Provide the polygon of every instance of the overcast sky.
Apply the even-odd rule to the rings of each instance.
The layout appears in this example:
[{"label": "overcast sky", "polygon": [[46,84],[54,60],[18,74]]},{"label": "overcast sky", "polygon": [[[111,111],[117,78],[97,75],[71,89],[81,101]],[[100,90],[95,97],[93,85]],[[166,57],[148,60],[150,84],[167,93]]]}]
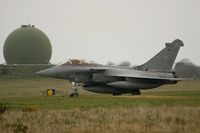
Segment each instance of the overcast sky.
[{"label": "overcast sky", "polygon": [[53,63],[57,63],[62,62],[70,58],[82,58],[104,64],[110,61],[115,63],[119,63],[122,61],[129,61],[132,65],[141,64],[148,60],[163,48],[166,42],[171,42],[175,39],[179,38],[184,42],[185,46],[180,51],[176,61],[179,61],[184,58],[188,58],[193,62],[200,66],[200,0],[0,0],[0,63],[4,63],[3,50],[4,41],[11,32],[23,24],[30,24],[34,25],[45,33],[49,38],[51,42],[53,50],[51,61]]}]

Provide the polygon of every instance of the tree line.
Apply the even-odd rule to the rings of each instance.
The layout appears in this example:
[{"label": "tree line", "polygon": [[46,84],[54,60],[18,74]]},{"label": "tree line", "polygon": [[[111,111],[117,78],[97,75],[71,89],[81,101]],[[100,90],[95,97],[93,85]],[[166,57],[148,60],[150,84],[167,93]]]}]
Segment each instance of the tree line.
[{"label": "tree line", "polygon": [[191,62],[189,59],[184,59],[180,61],[175,64],[174,69],[176,73],[177,77],[184,78],[191,78],[200,79],[200,67]]}]

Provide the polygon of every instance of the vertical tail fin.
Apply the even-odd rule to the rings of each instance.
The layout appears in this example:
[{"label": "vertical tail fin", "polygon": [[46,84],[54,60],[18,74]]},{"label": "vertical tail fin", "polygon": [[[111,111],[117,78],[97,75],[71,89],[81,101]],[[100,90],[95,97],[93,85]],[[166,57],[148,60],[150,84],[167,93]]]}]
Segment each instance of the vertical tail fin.
[{"label": "vertical tail fin", "polygon": [[184,45],[182,41],[178,39],[175,40],[171,43],[165,43],[166,47],[157,54],[152,58],[148,61],[142,65],[137,67],[138,69],[154,71],[164,71],[168,72],[172,70],[172,65],[173,67],[174,62],[179,51],[180,47]]}]

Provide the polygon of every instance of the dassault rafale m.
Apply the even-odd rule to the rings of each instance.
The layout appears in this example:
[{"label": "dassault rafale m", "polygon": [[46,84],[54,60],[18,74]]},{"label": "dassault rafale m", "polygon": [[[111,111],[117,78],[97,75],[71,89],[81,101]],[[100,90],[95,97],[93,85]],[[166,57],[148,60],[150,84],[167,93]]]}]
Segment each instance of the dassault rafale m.
[{"label": "dassault rafale m", "polygon": [[178,78],[172,68],[179,50],[183,45],[183,41],[177,39],[170,43],[166,43],[164,48],[157,54],[145,63],[139,66],[132,68],[128,68],[116,66],[108,66],[85,61],[83,60],[72,59],[67,61],[68,62],[53,67],[45,70],[40,71],[36,73],[38,75],[55,78],[65,79],[71,81],[72,85],[72,90],[70,94],[70,97],[78,96],[77,87],[78,85],[82,86],[86,90],[98,93],[109,93],[115,95],[120,95],[126,93],[131,93],[134,95],[141,95],[140,89],[150,89],[161,86],[165,84],[175,84],[180,81],[185,79]]}]

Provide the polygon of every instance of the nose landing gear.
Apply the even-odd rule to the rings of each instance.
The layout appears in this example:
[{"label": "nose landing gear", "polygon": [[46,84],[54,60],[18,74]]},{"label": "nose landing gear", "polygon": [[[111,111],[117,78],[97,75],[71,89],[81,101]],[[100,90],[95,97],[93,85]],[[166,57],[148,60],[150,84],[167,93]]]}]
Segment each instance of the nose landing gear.
[{"label": "nose landing gear", "polygon": [[71,97],[69,98],[74,98],[79,96],[78,90],[78,86],[77,85],[74,81],[70,83],[72,83],[72,88],[69,96]]}]

